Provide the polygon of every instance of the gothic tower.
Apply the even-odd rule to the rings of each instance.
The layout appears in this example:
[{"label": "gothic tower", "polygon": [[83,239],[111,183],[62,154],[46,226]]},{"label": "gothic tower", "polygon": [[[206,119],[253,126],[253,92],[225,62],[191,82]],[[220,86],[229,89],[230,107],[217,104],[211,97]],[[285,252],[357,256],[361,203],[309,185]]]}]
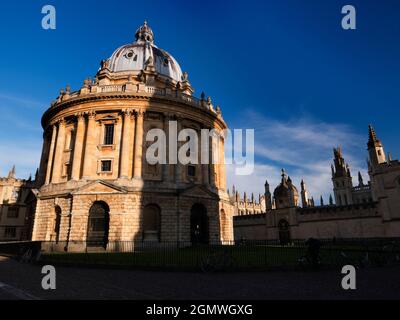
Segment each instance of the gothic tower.
[{"label": "gothic tower", "polygon": [[369,125],[369,139],[367,144],[368,148],[369,158],[369,162],[370,166],[375,167],[379,164],[384,163],[386,162],[386,158],[383,146],[380,140],[378,139],[377,139],[375,131],[371,125]]},{"label": "gothic tower", "polygon": [[304,207],[308,207],[308,201],[309,203],[308,194],[304,181],[305,180],[301,180],[301,192],[302,206]]},{"label": "gothic tower", "polygon": [[331,168],[332,168],[332,175],[333,187],[335,199],[337,205],[347,205],[352,204],[352,189],[353,187],[351,173],[348,164],[346,164],[344,159],[342,155],[342,151],[340,147],[333,149],[334,155],[334,163]]},{"label": "gothic tower", "polygon": [[266,210],[271,210],[272,208],[272,199],[269,187],[268,181],[266,179],[265,186],[265,204]]}]

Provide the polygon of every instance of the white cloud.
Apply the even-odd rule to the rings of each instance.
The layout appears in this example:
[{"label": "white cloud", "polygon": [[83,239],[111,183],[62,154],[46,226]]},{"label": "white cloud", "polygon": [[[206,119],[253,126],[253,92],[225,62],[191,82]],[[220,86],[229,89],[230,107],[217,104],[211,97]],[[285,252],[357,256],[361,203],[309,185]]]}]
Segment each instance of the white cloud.
[{"label": "white cloud", "polygon": [[332,191],[331,172],[330,166],[333,158],[332,148],[338,146],[342,147],[345,159],[350,165],[353,177],[357,178],[357,172],[362,171],[365,182],[367,178],[365,167],[365,146],[366,138],[356,132],[347,124],[328,123],[307,117],[303,117],[282,121],[265,117],[253,111],[248,111],[246,119],[242,125],[244,128],[255,128],[255,156],[256,160],[254,173],[249,176],[236,176],[232,166],[227,167],[228,186],[235,184],[241,193],[245,191],[249,194],[253,192],[256,194],[264,192],[264,183],[267,178],[272,192],[280,182],[280,169],[284,168],[299,190],[301,178],[305,180],[310,197],[312,195],[318,204],[322,194],[326,203]]},{"label": "white cloud", "polygon": [[18,177],[23,178],[28,178],[30,174],[34,175],[36,170],[39,165],[41,150],[41,143],[33,141],[27,143],[22,141],[23,140],[19,140],[14,143],[10,144],[4,143],[4,141],[0,141],[0,176],[6,176],[13,165],[16,165],[16,173]]},{"label": "white cloud", "polygon": [[46,105],[46,104],[39,102],[35,100],[23,98],[14,95],[2,93],[0,93],[0,100],[1,102],[18,104],[20,106],[28,108],[33,108],[42,107]]},{"label": "white cloud", "polygon": [[40,116],[41,112],[38,107],[43,105],[39,102],[16,96],[9,94],[0,93],[0,111],[4,120],[0,130],[0,176],[6,176],[13,165],[16,165],[16,173],[18,178],[28,178],[30,174],[34,174],[39,165],[42,142],[42,131],[40,123]]}]

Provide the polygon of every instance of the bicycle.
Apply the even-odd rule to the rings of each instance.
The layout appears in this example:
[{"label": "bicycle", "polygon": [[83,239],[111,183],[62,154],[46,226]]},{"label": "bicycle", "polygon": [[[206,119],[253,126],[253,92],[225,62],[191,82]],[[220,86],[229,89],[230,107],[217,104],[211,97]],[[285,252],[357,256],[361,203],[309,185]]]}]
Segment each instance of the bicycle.
[{"label": "bicycle", "polygon": [[215,251],[205,257],[202,258],[200,262],[200,267],[202,272],[207,273],[213,272],[224,271],[231,269],[234,265],[234,258],[233,258],[231,253],[229,253],[225,250],[223,251]]},{"label": "bicycle", "polygon": [[382,247],[383,261],[384,265],[396,265],[400,263],[400,247],[397,243],[393,242]]},{"label": "bicycle", "polygon": [[319,268],[321,265],[321,260],[319,256],[318,258],[317,265],[314,265],[314,264],[311,257],[309,253],[306,254],[298,258],[297,261],[299,267],[304,270],[311,269]]}]

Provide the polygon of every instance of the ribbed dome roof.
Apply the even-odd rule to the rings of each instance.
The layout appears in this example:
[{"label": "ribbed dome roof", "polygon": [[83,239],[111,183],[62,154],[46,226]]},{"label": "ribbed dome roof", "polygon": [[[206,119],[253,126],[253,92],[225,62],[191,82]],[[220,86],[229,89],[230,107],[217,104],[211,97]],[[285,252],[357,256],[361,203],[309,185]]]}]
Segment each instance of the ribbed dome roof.
[{"label": "ribbed dome roof", "polygon": [[293,185],[289,177],[288,179],[282,169],[282,180],[280,184],[275,188],[274,193],[274,197],[277,198],[285,198],[289,197],[289,190],[294,196],[298,196],[298,192],[297,188]]},{"label": "ribbed dome roof", "polygon": [[138,28],[135,35],[136,41],[133,43],[122,46],[115,51],[110,58],[108,66],[111,72],[130,72],[135,75],[140,73],[149,64],[154,65],[155,71],[161,75],[177,81],[182,81],[182,71],[177,61],[167,52],[154,45],[154,35],[152,30],[145,21],[143,26]]}]

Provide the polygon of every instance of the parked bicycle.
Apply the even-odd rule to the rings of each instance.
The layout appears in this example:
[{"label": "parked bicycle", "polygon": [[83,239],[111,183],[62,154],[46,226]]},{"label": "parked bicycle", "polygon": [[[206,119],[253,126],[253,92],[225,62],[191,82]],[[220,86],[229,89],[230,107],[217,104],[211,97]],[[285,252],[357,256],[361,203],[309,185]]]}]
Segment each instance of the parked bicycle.
[{"label": "parked bicycle", "polygon": [[221,250],[216,250],[201,259],[200,263],[200,267],[203,272],[207,273],[212,272],[225,271],[229,270],[234,267],[235,263],[234,264],[234,259],[231,253],[226,249]]}]

